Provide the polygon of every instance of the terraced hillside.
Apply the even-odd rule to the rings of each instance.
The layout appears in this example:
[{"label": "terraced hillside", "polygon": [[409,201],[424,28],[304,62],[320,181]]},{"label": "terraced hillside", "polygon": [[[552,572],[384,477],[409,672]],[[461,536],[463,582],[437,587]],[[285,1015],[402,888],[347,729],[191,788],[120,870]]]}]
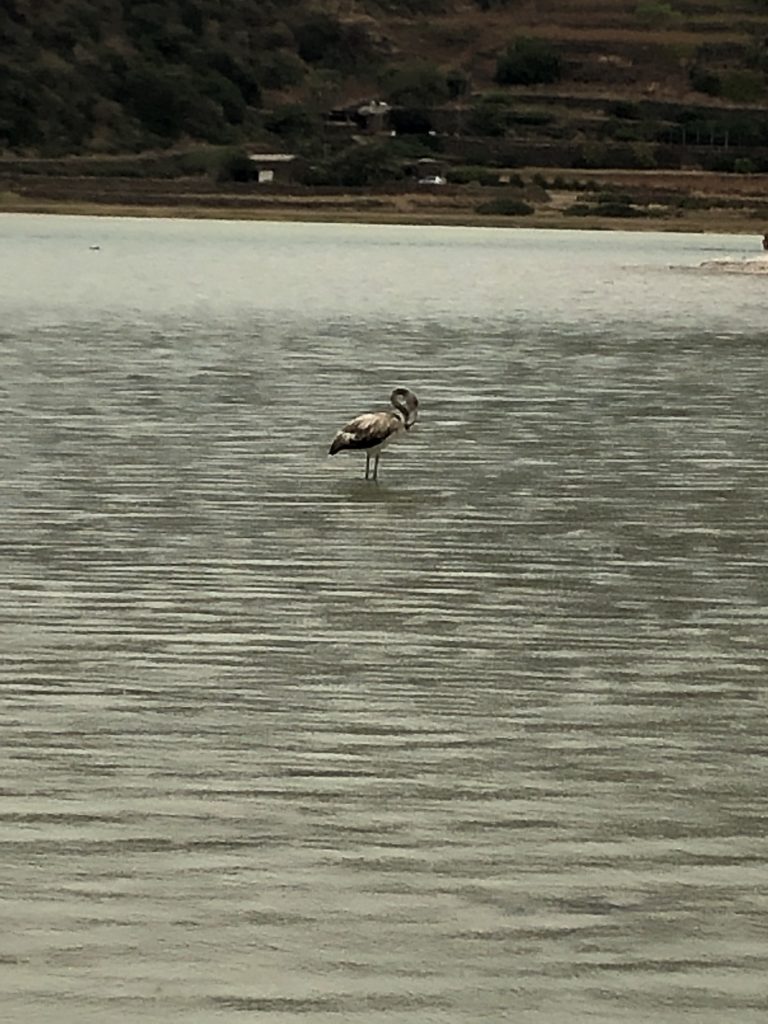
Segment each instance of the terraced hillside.
[{"label": "terraced hillside", "polygon": [[[517,223],[644,226],[697,230],[764,231],[768,222],[768,0],[315,0],[162,0],[5,0],[0,7],[0,209],[180,213],[186,216],[296,217],[461,223]],[[252,157],[280,153],[289,176],[267,184]],[[421,186],[423,174],[447,181],[447,185]]]},{"label": "terraced hillside", "polygon": [[[604,110],[594,101],[659,102],[710,110],[759,109],[766,96],[768,61],[768,4],[763,0],[441,0],[272,0],[167,0],[143,3],[132,0],[5,0],[0,9],[0,147],[7,152],[52,155],[89,152],[120,153],[199,142],[230,144],[276,137],[303,144],[317,140],[326,111],[373,96],[418,112],[454,111],[453,132],[483,139],[522,135],[505,104],[526,114],[525,102],[555,96],[567,102],[555,133],[559,138],[592,137],[583,112]],[[477,107],[488,96],[497,111]],[[537,127],[531,115],[525,128]]]}]

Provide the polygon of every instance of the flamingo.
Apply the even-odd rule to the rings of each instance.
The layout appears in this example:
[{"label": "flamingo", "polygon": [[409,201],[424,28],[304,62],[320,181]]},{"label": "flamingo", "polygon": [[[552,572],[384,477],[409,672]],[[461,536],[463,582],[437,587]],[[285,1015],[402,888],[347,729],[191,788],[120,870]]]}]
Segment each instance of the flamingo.
[{"label": "flamingo", "polygon": [[[366,456],[365,479],[377,480],[378,468],[380,454],[384,447],[412,428],[418,417],[418,400],[415,394],[406,388],[399,387],[392,391],[390,398],[393,409],[365,413],[356,417],[341,428],[333,439],[328,454],[333,455],[342,450],[365,450]],[[373,455],[373,467],[371,476],[371,460]]]}]

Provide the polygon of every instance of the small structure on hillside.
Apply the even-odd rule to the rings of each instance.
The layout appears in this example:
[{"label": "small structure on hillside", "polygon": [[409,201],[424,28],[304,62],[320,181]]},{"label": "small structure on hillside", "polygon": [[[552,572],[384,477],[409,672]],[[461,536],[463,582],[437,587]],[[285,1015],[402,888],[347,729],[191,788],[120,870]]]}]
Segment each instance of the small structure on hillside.
[{"label": "small structure on hillside", "polygon": [[358,107],[357,112],[357,116],[364,131],[371,134],[375,134],[385,131],[388,127],[388,121],[390,109],[390,105],[384,101],[372,99]]},{"label": "small structure on hillside", "polygon": [[420,181],[427,179],[442,179],[439,181],[433,180],[429,183],[438,184],[445,183],[446,174],[444,161],[435,158],[423,157],[407,165],[406,170],[408,174],[414,176]]},{"label": "small structure on hillside", "polygon": [[249,159],[254,165],[254,180],[260,184],[289,184],[295,181],[303,162],[295,154],[285,153],[258,153],[249,155]]},{"label": "small structure on hillside", "polygon": [[377,134],[388,130],[390,106],[386,101],[372,99],[361,103],[356,103],[333,109],[327,114],[328,122],[333,125],[345,126],[367,134]]}]

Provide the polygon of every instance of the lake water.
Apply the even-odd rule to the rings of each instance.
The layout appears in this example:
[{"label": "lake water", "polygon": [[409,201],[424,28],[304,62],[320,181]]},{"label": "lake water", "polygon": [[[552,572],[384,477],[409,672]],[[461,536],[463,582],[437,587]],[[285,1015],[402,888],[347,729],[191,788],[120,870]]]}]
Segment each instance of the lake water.
[{"label": "lake water", "polygon": [[[0,695],[0,988],[3,1020],[17,1024],[232,1024],[251,1019],[276,1024],[582,1024],[764,1022],[768,1008],[767,726],[768,284],[758,273],[720,274],[712,263],[758,259],[759,237],[64,218],[0,217],[0,368],[2,445]],[[382,456],[379,484],[364,481],[361,455],[326,456],[331,436],[351,415],[384,406],[396,384],[416,391],[423,412],[417,429]]]}]

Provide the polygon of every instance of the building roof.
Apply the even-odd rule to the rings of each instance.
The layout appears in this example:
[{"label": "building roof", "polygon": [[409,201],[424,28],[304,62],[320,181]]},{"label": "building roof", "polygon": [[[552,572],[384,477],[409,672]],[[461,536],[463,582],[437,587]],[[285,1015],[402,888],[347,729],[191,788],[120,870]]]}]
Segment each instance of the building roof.
[{"label": "building roof", "polygon": [[249,154],[249,159],[253,161],[279,163],[287,163],[296,159],[296,154],[276,153],[258,153],[256,154]]},{"label": "building roof", "polygon": [[390,110],[390,106],[386,101],[372,100],[358,107],[358,113],[362,115],[385,114]]}]

